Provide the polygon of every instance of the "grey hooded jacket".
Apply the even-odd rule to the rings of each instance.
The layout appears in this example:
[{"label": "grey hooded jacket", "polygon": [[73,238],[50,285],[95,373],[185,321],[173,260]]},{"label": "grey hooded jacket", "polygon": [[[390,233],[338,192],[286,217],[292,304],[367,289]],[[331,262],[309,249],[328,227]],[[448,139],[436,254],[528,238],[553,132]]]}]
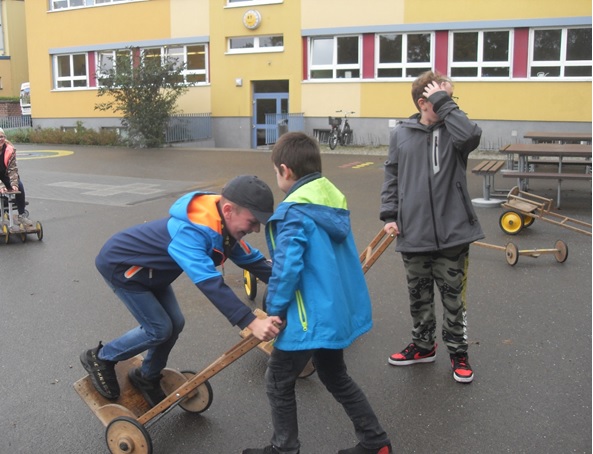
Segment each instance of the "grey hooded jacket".
[{"label": "grey hooded jacket", "polygon": [[385,177],[381,193],[380,219],[386,222],[396,221],[400,232],[398,236],[396,250],[405,253],[435,251],[470,243],[485,237],[472,205],[467,188],[466,171],[469,153],[479,146],[481,130],[477,124],[469,120],[467,116],[445,92],[436,92],[429,99],[441,121],[429,126],[419,123],[419,113],[399,123],[391,134],[388,158],[385,164]]}]

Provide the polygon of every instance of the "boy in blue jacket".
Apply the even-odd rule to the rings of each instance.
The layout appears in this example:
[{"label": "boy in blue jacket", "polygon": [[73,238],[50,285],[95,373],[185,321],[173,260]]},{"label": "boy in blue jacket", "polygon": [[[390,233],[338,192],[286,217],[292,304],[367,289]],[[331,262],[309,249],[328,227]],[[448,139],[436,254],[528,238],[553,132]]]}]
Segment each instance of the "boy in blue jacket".
[{"label": "boy in blue jacket", "polygon": [[321,156],[317,142],[305,134],[296,132],[282,135],[272,150],[272,157],[278,186],[287,195],[270,219],[266,227],[266,237],[273,263],[266,301],[267,312],[284,320],[285,326],[276,339],[266,373],[266,390],[271,407],[274,432],[269,446],[262,449],[245,449],[242,454],[298,454],[300,448],[295,391],[297,377],[311,358],[322,382],[338,402],[342,404],[353,425],[359,442],[355,447],[339,451],[340,454],[387,454],[392,452],[390,441],[380,424],[363,392],[348,374],[344,360],[343,350],[372,327],[371,302],[355,245],[345,196],[327,179],[321,175]]},{"label": "boy in blue jacket", "polygon": [[82,353],[80,359],[96,390],[107,399],[114,400],[119,397],[120,390],[114,364],[147,351],[141,367],[130,371],[127,377],[153,407],[166,397],[160,386],[161,373],[184,325],[185,321],[171,285],[184,271],[192,281],[232,324],[243,328],[248,327],[258,339],[266,341],[275,337],[279,330],[274,323],[281,324],[281,318],[275,317],[259,320],[224,282],[222,275],[217,269],[228,258],[240,267],[248,270],[266,283],[271,273],[271,268],[263,255],[241,239],[247,234],[260,231],[260,224],[265,224],[273,212],[273,195],[268,185],[255,176],[243,175],[228,182],[220,195],[202,192],[192,192],[178,199],[169,210],[169,217],[131,227],[112,236],[103,247],[96,258],[96,266],[108,284],[136,319],[140,325],[104,345],[100,342],[98,346]]}]

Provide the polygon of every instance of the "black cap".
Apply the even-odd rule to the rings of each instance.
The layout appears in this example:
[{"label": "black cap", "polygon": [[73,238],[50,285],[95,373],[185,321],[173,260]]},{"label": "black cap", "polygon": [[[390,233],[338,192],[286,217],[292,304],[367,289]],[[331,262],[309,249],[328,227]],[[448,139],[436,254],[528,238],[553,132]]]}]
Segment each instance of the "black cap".
[{"label": "black cap", "polygon": [[266,224],[273,213],[274,209],[274,203],[273,194],[269,186],[256,176],[248,175],[242,175],[233,179],[226,184],[222,191],[222,196],[228,200],[240,206],[248,209],[257,219],[262,224]]}]

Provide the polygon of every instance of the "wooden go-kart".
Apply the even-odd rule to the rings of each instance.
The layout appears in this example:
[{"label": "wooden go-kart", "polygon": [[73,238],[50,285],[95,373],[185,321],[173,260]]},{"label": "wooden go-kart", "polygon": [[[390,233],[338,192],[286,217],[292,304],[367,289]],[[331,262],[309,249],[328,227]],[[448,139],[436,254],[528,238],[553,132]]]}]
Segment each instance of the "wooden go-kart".
[{"label": "wooden go-kart", "polygon": [[[74,383],[74,388],[80,396],[106,428],[105,437],[109,451],[114,454],[149,454],[153,452],[152,442],[147,428],[177,406],[188,412],[200,414],[209,408],[213,400],[213,392],[208,380],[261,343],[258,339],[249,333],[242,340],[199,373],[191,371],[178,371],[166,368],[162,371],[161,387],[168,397],[151,409],[141,394],[128,380],[128,371],[141,365],[142,357],[137,356],[126,361],[119,362],[115,367],[120,387],[120,397],[115,401],[107,400],[96,391],[88,375]],[[257,313],[261,318],[266,314]]]},{"label": "wooden go-kart", "polygon": [[555,242],[554,248],[546,249],[536,249],[520,250],[514,243],[509,242],[505,247],[481,242],[473,242],[474,245],[487,248],[504,251],[507,263],[512,266],[518,263],[519,256],[523,255],[536,258],[543,254],[553,254],[558,263],[564,263],[568,257],[568,246],[561,239]]},{"label": "wooden go-kart", "polygon": [[[0,194],[0,208],[1,222],[0,241],[4,242],[4,244],[8,244],[11,235],[18,236],[22,242],[27,242],[27,235],[36,235],[39,241],[43,239],[43,228],[41,222],[36,221],[34,225],[18,224],[14,223],[15,213],[17,213],[15,200],[15,196],[21,192],[16,191],[13,191]],[[28,216],[28,212],[24,213]]]},{"label": "wooden go-kart", "polygon": [[499,218],[499,223],[502,230],[506,233],[512,235],[516,235],[524,228],[531,226],[537,218],[538,219],[556,225],[590,236],[592,227],[589,223],[558,214],[552,210],[553,200],[522,191],[518,187],[514,187],[508,192],[507,201],[500,205],[506,209]]}]

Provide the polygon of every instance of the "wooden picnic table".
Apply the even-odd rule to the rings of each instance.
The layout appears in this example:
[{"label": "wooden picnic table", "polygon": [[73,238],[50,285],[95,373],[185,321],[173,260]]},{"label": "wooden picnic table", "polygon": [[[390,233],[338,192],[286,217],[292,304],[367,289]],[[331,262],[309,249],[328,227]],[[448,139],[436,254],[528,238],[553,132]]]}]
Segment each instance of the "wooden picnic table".
[{"label": "wooden picnic table", "polygon": [[[530,178],[551,179],[556,179],[558,182],[557,193],[557,207],[560,207],[561,197],[561,181],[564,179],[583,180],[587,180],[591,181],[591,161],[585,160],[591,158],[592,154],[592,148],[591,144],[569,144],[547,143],[541,143],[537,144],[513,144],[503,147],[499,151],[507,155],[509,162],[514,161],[514,156],[517,155],[518,170],[512,170],[512,166],[502,172],[503,177],[512,177],[518,179],[518,186],[521,191],[528,191],[528,182]],[[542,164],[553,164],[557,166],[557,172],[542,172],[529,169],[529,162],[530,158],[542,158],[540,157],[553,158],[545,161],[541,161]],[[582,158],[575,163],[584,165],[585,172],[577,173],[563,171],[563,166],[564,158]]]},{"label": "wooden picnic table", "polygon": [[570,143],[574,143],[578,144],[582,142],[587,142],[590,144],[592,140],[592,132],[548,132],[530,131],[524,134],[524,138],[530,139],[535,143],[547,143],[551,142],[556,143],[562,143],[566,144]]}]

